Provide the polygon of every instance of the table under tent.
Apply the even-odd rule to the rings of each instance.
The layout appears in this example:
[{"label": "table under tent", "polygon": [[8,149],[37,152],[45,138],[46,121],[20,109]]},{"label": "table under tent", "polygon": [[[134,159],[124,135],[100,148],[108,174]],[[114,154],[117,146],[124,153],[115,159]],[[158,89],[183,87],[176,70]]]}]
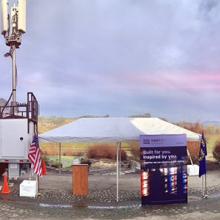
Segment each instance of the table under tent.
[{"label": "table under tent", "polygon": [[180,134],[186,134],[188,145],[194,146],[199,148],[200,135],[165,121],[158,118],[139,118],[117,117],[106,117],[102,118],[81,118],[73,122],[50,131],[40,135],[39,137],[41,141],[45,140],[49,142],[54,142],[59,143],[61,149],[61,143],[83,143],[100,142],[98,143],[114,142],[117,149],[116,166],[116,202],[119,198],[119,154],[120,150],[121,142],[130,141],[139,141],[140,135],[157,135]]}]

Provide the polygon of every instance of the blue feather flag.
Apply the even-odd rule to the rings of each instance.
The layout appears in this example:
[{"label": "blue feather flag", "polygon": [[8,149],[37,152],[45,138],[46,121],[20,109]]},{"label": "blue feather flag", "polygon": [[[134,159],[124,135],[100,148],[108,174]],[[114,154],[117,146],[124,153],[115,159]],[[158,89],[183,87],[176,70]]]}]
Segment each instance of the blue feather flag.
[{"label": "blue feather flag", "polygon": [[200,145],[199,160],[199,177],[200,177],[206,174],[207,170],[206,163],[207,149],[206,144],[206,140],[203,132],[202,135]]}]

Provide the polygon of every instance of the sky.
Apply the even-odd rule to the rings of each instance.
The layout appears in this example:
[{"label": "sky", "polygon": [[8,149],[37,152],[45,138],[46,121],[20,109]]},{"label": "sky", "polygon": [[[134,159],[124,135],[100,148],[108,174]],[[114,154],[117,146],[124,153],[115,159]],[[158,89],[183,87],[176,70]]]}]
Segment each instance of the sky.
[{"label": "sky", "polygon": [[[216,0],[96,0],[28,0],[27,17],[27,31],[22,37],[22,45],[17,51],[18,85],[17,92],[18,102],[26,102],[26,92],[32,91],[39,100],[41,116],[54,116],[73,117],[85,115],[107,115],[120,117],[149,113],[155,117],[162,117],[172,121],[190,121],[199,122],[211,120],[219,120],[220,116],[220,22],[220,1]],[[4,38],[0,36],[0,97],[7,99],[11,90],[11,60],[2,56],[10,49],[4,44]]]}]

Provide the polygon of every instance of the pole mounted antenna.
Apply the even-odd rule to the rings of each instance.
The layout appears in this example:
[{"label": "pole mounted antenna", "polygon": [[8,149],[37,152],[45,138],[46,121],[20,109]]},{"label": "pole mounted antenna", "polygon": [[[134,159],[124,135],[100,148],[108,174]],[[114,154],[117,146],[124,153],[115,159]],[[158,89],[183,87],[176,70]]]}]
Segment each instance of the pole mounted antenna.
[{"label": "pole mounted antenna", "polygon": [[6,45],[10,47],[10,51],[4,55],[7,56],[5,57],[10,56],[12,59],[12,103],[11,101],[12,106],[16,106],[16,89],[17,85],[16,80],[17,76],[16,61],[16,50],[21,44],[22,37],[21,37],[26,31],[26,0],[18,0],[18,4],[16,6],[15,2],[14,5],[10,7],[8,1],[9,0],[1,0],[2,10],[2,35],[4,36],[6,43]]}]

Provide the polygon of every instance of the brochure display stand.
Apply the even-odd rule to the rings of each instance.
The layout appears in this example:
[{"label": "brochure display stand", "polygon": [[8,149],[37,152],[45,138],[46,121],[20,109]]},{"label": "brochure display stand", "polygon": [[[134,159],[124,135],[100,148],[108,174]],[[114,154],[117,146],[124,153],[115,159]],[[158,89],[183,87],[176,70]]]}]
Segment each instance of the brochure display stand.
[{"label": "brochure display stand", "polygon": [[187,143],[185,135],[140,135],[141,159],[141,191],[142,205],[153,204],[185,203],[187,203],[187,168],[186,164],[187,160]]}]

